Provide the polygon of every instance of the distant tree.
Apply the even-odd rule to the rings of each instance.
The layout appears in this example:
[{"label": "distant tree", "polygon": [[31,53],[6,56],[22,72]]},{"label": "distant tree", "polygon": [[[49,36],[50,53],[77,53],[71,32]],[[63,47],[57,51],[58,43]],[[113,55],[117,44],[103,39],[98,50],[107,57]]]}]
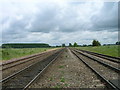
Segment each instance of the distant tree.
[{"label": "distant tree", "polygon": [[62,47],[60,45],[56,45],[56,47]]},{"label": "distant tree", "polygon": [[72,47],[72,45],[73,44],[69,43],[69,47]]},{"label": "distant tree", "polygon": [[117,44],[115,45],[120,45],[120,41],[119,41],[115,43]]},{"label": "distant tree", "polygon": [[62,47],[65,47],[67,45],[63,44],[62,43]]},{"label": "distant tree", "polygon": [[96,40],[93,40],[92,42],[92,46],[96,46]]},{"label": "distant tree", "polygon": [[92,42],[92,46],[101,46],[100,42],[96,40],[93,40]]},{"label": "distant tree", "polygon": [[88,45],[84,44],[83,43],[83,47],[86,47]]},{"label": "distant tree", "polygon": [[77,44],[77,47],[81,47],[82,46]]},{"label": "distant tree", "polygon": [[87,46],[93,46],[91,44]]},{"label": "distant tree", "polygon": [[76,47],[78,46],[76,42],[75,42],[73,46]]}]

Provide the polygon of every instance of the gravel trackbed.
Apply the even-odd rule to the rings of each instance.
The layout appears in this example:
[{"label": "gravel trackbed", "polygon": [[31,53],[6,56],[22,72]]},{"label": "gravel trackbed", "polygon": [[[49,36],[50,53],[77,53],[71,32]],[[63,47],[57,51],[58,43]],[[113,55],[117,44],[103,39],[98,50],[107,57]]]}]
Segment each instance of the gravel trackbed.
[{"label": "gravel trackbed", "polygon": [[69,49],[65,49],[65,50],[57,60],[44,72],[45,73],[41,75],[31,86],[28,87],[30,88],[105,88],[105,86],[97,77],[94,73],[75,56]]}]

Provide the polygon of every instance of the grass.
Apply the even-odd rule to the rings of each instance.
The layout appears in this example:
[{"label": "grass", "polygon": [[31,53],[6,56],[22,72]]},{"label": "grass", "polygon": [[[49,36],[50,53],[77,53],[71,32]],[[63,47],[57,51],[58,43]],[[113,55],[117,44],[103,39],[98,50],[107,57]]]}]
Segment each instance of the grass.
[{"label": "grass", "polygon": [[63,87],[63,85],[56,84],[58,85],[51,87],[53,88],[57,88],[54,90],[62,90],[60,89],[68,87],[68,84],[66,82]]},{"label": "grass", "polygon": [[54,88],[56,89],[54,90],[61,90],[61,88],[63,88],[61,85],[57,84],[58,85],[51,87]]},{"label": "grass", "polygon": [[0,49],[0,60],[2,60],[2,49]]},{"label": "grass", "polygon": [[20,49],[10,48],[6,48],[4,49],[0,49],[0,60],[7,60],[11,59],[18,58],[25,56],[34,54],[39,53],[45,51],[49,50],[47,49],[53,49],[51,48],[24,48]]},{"label": "grass", "polygon": [[112,45],[110,46],[100,46],[96,47],[98,46],[94,47],[75,47],[79,49],[80,49],[94,52],[103,54],[116,57],[120,57],[118,47],[120,50],[120,44],[119,46],[117,45]]},{"label": "grass", "polygon": [[49,81],[52,81],[54,79],[51,77],[50,76]]},{"label": "grass", "polygon": [[59,68],[64,68],[64,66],[60,65]]},{"label": "grass", "polygon": [[62,71],[60,72],[63,74],[66,72]]},{"label": "grass", "polygon": [[63,77],[61,77],[60,80],[60,82],[65,82],[65,78]]}]

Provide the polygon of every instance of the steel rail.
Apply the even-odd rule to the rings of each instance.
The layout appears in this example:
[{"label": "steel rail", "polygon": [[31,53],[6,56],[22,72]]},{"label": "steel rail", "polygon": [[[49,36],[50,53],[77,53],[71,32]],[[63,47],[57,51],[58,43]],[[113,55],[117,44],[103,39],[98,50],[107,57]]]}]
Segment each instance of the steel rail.
[{"label": "steel rail", "polygon": [[[9,79],[11,79],[15,77],[15,75],[17,75],[21,72],[29,68],[37,63],[40,63],[38,62],[37,62],[35,63],[34,63],[31,65],[30,65],[27,67],[11,75],[7,77],[0,81],[0,83],[4,83],[3,82],[5,83],[9,81]],[[53,60],[56,60],[60,54],[61,52],[62,54],[63,49],[61,49],[61,50],[56,53],[58,53],[57,56],[53,57],[55,58],[53,59],[49,62],[50,64],[52,60],[53,63]],[[41,73],[45,70],[46,69],[43,69]],[[51,64],[47,65],[47,67],[44,67],[46,68]],[[27,83],[27,86],[25,88],[29,85]],[[34,79],[33,82],[35,79],[34,77]],[[51,54],[51,56],[52,56],[52,55]],[[32,81],[31,82],[32,84]],[[30,83],[29,82],[29,84],[30,84]]]},{"label": "steel rail", "polygon": [[18,59],[5,63],[1,64],[0,65],[1,66],[7,65],[12,63],[19,62],[19,61],[28,59],[32,57],[36,57],[36,56],[44,54],[45,53],[41,53],[39,54],[30,56]]},{"label": "steel rail", "polygon": [[115,90],[119,90],[119,88],[117,87],[108,80],[98,72],[87,63],[81,58],[72,50],[72,53],[76,56],[88,67],[96,74],[97,74],[97,77],[98,75],[102,82],[103,80],[108,86],[106,87],[111,88]]},{"label": "steel rail", "polygon": [[59,56],[62,52],[60,52],[48,65],[39,73],[37,74],[35,78],[28,83],[24,88],[23,90],[26,90],[38,77],[51,65]]},{"label": "steel rail", "polygon": [[23,61],[19,63],[9,66],[4,68],[2,66],[2,71],[13,67],[19,65],[33,60],[41,56],[37,56],[32,58],[31,58],[28,60]]},{"label": "steel rail", "polygon": [[[14,67],[14,66],[20,65],[20,64],[26,63],[26,62],[29,62],[41,56],[41,55],[44,55],[45,53],[41,53],[36,55],[29,56],[28,58],[17,59],[19,60],[13,61],[13,62],[8,62],[9,63],[3,64],[3,66],[2,66],[2,71]],[[8,65],[8,64],[13,64],[13,65],[10,65],[10,66],[4,68],[3,66]],[[17,64],[14,64],[14,63],[17,63]],[[20,60],[22,60],[21,62]],[[18,62],[19,62],[19,63]]]},{"label": "steel rail", "polygon": [[83,51],[81,52],[85,52],[92,55],[98,56],[98,57],[106,59],[113,62],[120,63],[120,58],[119,57],[115,57],[106,55],[93,52],[84,50],[78,49],[77,50]]},{"label": "steel rail", "polygon": [[74,50],[77,52],[95,61],[96,61],[101,64],[106,66],[107,67],[112,69],[119,73],[120,73],[120,69],[112,66],[113,65],[110,65],[104,62],[98,60],[94,58],[84,54],[77,50]]},{"label": "steel rail", "polygon": [[[14,63],[19,62],[19,61],[28,59],[34,57],[45,54],[45,53],[52,52],[50,51],[46,52],[43,52],[36,54],[28,56],[18,59],[12,60],[12,61],[0,64],[0,66],[2,66]],[[52,50],[55,51],[57,50]]]}]

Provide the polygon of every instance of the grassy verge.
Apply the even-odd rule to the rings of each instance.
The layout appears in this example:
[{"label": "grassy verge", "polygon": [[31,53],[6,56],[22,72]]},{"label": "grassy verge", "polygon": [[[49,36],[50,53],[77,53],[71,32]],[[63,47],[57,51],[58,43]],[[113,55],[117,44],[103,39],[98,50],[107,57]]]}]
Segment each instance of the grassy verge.
[{"label": "grassy verge", "polygon": [[30,55],[38,53],[45,51],[49,50],[47,49],[53,49],[51,48],[27,48],[17,49],[11,48],[8,48],[4,49],[0,49],[0,60],[7,60],[17,58],[24,56]]},{"label": "grassy verge", "polygon": [[94,52],[103,54],[111,56],[120,57],[118,48],[120,48],[120,44],[119,46],[115,45],[110,45],[112,46],[105,46],[91,47],[76,47],[79,49],[86,50]]}]

